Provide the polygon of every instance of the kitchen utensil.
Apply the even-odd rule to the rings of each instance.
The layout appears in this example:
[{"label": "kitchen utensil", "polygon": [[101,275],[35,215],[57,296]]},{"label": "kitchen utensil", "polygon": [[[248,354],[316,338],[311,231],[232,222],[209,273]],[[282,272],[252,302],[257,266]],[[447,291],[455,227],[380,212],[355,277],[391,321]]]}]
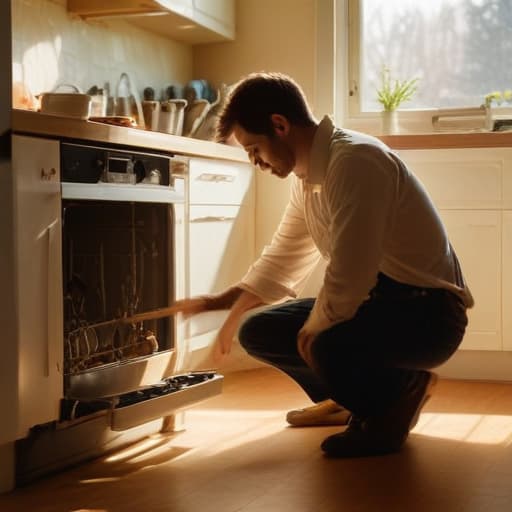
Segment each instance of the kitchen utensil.
[{"label": "kitchen utensil", "polygon": [[207,111],[201,122],[197,124],[197,125],[190,135],[195,138],[205,140],[214,140],[216,125],[220,112],[223,107],[230,88],[226,84],[222,84],[217,93],[217,98]]},{"label": "kitchen utensil", "polygon": [[161,102],[159,118],[158,130],[167,133],[175,135],[181,135],[183,131],[184,117],[187,104],[186,100],[182,99],[172,99]]},{"label": "kitchen utensil", "polygon": [[155,100],[155,92],[153,88],[151,87],[146,87],[143,91],[143,99],[146,101],[151,101]]},{"label": "kitchen utensil", "polygon": [[130,78],[127,73],[122,73],[118,82],[116,89],[116,95],[114,105],[114,112],[116,116],[126,116],[133,117],[137,125],[141,128],[145,128],[144,116],[142,111],[142,107],[139,95]]},{"label": "kitchen utensil", "polygon": [[202,79],[200,80],[192,80],[187,83],[184,89],[184,97],[190,105],[194,100],[205,99],[210,102],[214,101],[216,98],[215,90],[211,86],[207,80]]},{"label": "kitchen utensil", "polygon": [[156,131],[158,130],[159,124],[160,110],[161,110],[159,101],[149,100],[142,100],[142,109],[144,117],[145,125],[146,129]]},{"label": "kitchen utensil", "polygon": [[186,108],[184,121],[183,132],[183,136],[193,136],[194,132],[199,126],[202,122],[208,111],[210,107],[210,103],[205,99],[199,99],[194,101]]},{"label": "kitchen utensil", "polygon": [[87,92],[91,97],[91,105],[90,116],[105,116],[107,109],[107,96],[105,93],[104,89],[99,88],[94,84]]},{"label": "kitchen utensil", "polygon": [[166,88],[164,92],[164,99],[184,99],[184,87],[180,84],[173,84],[166,87]]}]

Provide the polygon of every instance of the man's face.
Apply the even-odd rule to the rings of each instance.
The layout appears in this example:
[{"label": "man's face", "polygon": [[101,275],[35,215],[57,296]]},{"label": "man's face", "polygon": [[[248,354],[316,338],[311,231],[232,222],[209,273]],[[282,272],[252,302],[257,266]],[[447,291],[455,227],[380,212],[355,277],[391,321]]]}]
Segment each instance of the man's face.
[{"label": "man's face", "polygon": [[252,163],[264,170],[269,170],[274,175],[281,178],[286,178],[293,170],[295,166],[295,155],[286,141],[286,136],[281,136],[278,134],[272,137],[264,135],[250,133],[237,124],[233,130],[233,134],[236,139],[244,148],[247,152]]}]

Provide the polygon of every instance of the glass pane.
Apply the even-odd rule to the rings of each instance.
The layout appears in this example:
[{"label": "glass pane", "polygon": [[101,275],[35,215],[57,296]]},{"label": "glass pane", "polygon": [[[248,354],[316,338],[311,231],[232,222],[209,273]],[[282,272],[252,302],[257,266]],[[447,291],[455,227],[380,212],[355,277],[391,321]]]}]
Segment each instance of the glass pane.
[{"label": "glass pane", "polygon": [[382,109],[376,98],[376,90],[380,83],[382,66],[389,68],[392,77],[402,80],[419,77],[418,89],[412,100],[401,105],[400,109],[413,109],[470,106],[480,106],[484,101],[485,95],[493,91],[512,89],[512,0],[430,0],[426,2],[415,0],[361,0],[362,9],[361,36],[361,111],[377,111]]}]

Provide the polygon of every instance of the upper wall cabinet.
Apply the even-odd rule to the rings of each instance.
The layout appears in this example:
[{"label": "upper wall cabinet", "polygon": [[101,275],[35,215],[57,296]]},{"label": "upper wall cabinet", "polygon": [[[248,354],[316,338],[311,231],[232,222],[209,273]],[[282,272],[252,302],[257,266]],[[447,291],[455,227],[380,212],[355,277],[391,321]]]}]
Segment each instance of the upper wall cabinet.
[{"label": "upper wall cabinet", "polygon": [[233,40],[235,35],[235,0],[67,0],[68,12],[87,18],[123,17],[136,25],[174,40],[190,44],[208,43]]}]

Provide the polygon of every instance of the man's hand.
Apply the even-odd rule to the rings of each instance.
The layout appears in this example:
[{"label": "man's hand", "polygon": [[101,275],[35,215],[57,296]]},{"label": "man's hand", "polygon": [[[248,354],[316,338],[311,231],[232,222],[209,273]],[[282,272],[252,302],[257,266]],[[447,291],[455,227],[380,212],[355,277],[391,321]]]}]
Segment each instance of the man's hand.
[{"label": "man's hand", "polygon": [[186,316],[208,311],[227,309],[231,308],[242,292],[241,288],[233,287],[221,293],[214,295],[204,295],[188,298],[178,300],[174,302],[173,307],[176,307],[178,311],[182,313]]},{"label": "man's hand", "polygon": [[247,291],[242,291],[237,297],[232,306],[229,314],[219,331],[213,349],[213,356],[215,364],[219,365],[226,356],[230,353],[233,341],[239,327],[241,318],[245,312],[263,304],[259,297]]},{"label": "man's hand", "polygon": [[183,313],[185,316],[192,315],[211,309],[210,304],[211,300],[211,296],[200,296],[178,300],[174,302],[173,307],[177,308],[179,312]]},{"label": "man's hand", "polygon": [[313,368],[314,364],[312,356],[312,346],[316,338],[316,333],[309,330],[304,326],[298,333],[297,341],[297,345],[298,351],[301,356],[308,365],[309,367]]},{"label": "man's hand", "polygon": [[237,315],[230,315],[226,320],[218,332],[213,349],[213,358],[216,365],[220,365],[225,358],[230,353],[232,346],[232,344],[238,329],[240,321],[240,317]]}]

